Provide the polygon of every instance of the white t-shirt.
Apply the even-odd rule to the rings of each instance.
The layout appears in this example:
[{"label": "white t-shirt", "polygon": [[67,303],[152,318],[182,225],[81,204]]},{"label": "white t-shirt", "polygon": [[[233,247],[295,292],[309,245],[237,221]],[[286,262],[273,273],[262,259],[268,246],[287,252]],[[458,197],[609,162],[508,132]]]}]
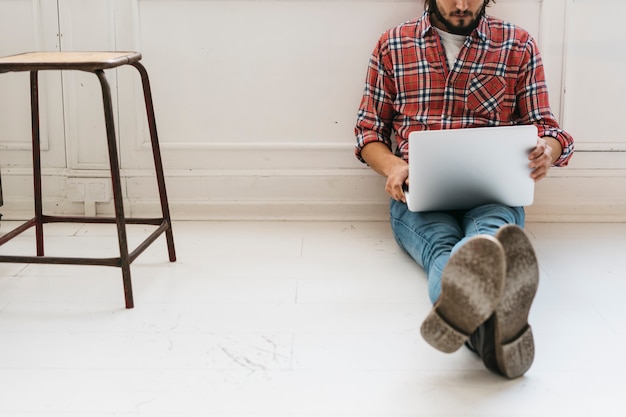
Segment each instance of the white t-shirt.
[{"label": "white t-shirt", "polygon": [[446,54],[449,69],[453,68],[456,60],[465,41],[466,36],[462,35],[457,35],[435,28],[439,34]]}]

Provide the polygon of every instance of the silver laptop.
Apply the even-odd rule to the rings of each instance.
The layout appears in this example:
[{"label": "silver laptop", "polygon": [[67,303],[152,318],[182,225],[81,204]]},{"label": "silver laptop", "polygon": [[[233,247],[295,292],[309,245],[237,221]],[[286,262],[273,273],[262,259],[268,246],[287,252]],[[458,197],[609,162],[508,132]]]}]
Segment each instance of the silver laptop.
[{"label": "silver laptop", "polygon": [[537,143],[537,128],[533,125],[522,126],[490,127],[464,129],[432,130],[413,132],[409,135],[409,185],[406,195],[409,210],[417,212],[423,211],[467,209],[490,203],[499,203],[509,206],[530,206],[534,199],[534,182],[530,177],[530,172],[528,156]]}]

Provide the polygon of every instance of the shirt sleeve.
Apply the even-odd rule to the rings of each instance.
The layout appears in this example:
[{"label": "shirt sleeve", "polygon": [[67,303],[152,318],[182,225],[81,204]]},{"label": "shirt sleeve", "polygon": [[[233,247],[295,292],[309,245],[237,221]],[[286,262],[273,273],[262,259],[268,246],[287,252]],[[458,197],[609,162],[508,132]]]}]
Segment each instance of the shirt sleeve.
[{"label": "shirt sleeve", "polygon": [[567,165],[574,151],[574,142],[572,136],[561,128],[553,115],[550,107],[544,69],[539,51],[533,38],[529,38],[521,66],[517,86],[517,99],[519,115],[518,124],[533,124],[537,126],[539,137],[550,136],[561,142],[562,152],[554,165],[559,167]]},{"label": "shirt sleeve", "polygon": [[372,54],[368,66],[364,91],[358,113],[357,124],[355,128],[356,140],[355,155],[361,162],[365,162],[361,155],[362,149],[368,144],[374,142],[382,142],[392,150],[392,143],[391,138],[393,118],[395,113],[394,104],[396,90],[391,61],[390,63],[387,38],[386,34],[381,37]]}]

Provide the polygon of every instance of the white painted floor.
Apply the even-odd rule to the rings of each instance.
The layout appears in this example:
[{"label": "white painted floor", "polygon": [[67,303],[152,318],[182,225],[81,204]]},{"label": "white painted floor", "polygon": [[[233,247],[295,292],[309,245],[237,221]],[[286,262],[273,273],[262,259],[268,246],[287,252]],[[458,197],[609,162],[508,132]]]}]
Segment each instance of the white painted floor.
[{"label": "white painted floor", "polygon": [[[433,349],[420,338],[419,325],[430,309],[424,273],[397,247],[387,223],[225,222],[176,222],[174,228],[178,261],[169,264],[163,237],[132,264],[136,309],[124,310],[120,269],[103,267],[0,264],[0,416],[321,416],[354,417],[519,416],[626,416],[626,224],[531,224],[526,227],[541,261],[541,284],[531,315],[537,350],[536,361],[526,376],[511,382],[488,372],[466,348],[448,356]],[[109,225],[50,225],[46,226],[47,255],[116,255],[115,229]],[[0,253],[34,254],[34,242],[30,232],[0,248]],[[136,225],[129,234],[134,243],[147,234]],[[18,223],[3,221],[0,230],[6,233]]]}]

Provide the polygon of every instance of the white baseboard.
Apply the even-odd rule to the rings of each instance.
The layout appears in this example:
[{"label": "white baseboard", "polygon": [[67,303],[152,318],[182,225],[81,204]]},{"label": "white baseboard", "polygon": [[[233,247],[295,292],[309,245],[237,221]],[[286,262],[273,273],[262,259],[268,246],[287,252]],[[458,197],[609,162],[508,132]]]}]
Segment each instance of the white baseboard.
[{"label": "white baseboard", "polygon": [[[328,170],[236,171],[187,171],[167,172],[166,182],[172,219],[179,220],[299,220],[350,221],[388,220],[388,198],[384,190],[384,179],[365,167],[361,169]],[[554,170],[551,176],[537,184],[535,202],[527,211],[529,221],[554,222],[626,222],[626,170],[616,168],[604,170],[574,169]],[[160,207],[154,178],[144,172],[124,172],[123,191],[125,198],[125,214],[130,217],[159,216]],[[33,217],[32,186],[29,172],[10,170],[3,174],[4,205],[0,209],[4,219],[27,219]],[[44,213],[52,215],[80,215],[88,212],[85,203],[68,201],[68,178],[76,178],[76,174],[63,171],[44,172]],[[102,216],[113,216],[113,208],[110,202],[95,203],[95,214]],[[89,175],[96,178],[106,178],[107,172],[90,171]]]},{"label": "white baseboard", "polygon": [[[220,202],[170,201],[170,210],[173,220],[265,221],[388,221],[388,201],[351,203],[347,202],[277,202],[259,201],[241,202],[226,201]],[[538,204],[527,208],[527,222],[626,222],[626,205],[609,205],[600,203],[596,204],[579,205],[575,207],[560,205]],[[23,201],[9,203],[0,208],[3,220],[24,220],[33,217],[32,201]],[[132,211],[126,210],[126,216],[143,217],[160,217],[158,201],[136,201],[131,203]],[[61,210],[45,211],[51,215],[84,215],[84,205],[80,203],[68,205],[58,201],[46,201],[45,206],[54,206]],[[97,214],[101,216],[113,216],[112,205],[98,203]]]}]

